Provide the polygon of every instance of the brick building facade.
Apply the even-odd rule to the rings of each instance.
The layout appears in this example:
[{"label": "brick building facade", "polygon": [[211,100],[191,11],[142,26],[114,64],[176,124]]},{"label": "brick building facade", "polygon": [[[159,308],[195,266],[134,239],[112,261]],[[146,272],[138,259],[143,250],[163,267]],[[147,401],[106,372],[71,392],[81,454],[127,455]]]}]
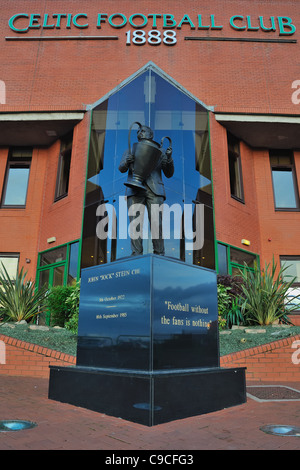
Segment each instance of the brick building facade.
[{"label": "brick building facade", "polygon": [[[274,258],[278,264],[290,263],[290,273],[297,277],[296,289],[300,284],[300,254],[299,239],[300,217],[299,187],[300,183],[300,80],[297,56],[299,49],[300,8],[297,1],[264,1],[242,2],[237,0],[176,3],[140,0],[137,11],[136,2],[90,2],[37,0],[32,2],[2,2],[0,22],[2,32],[0,106],[0,182],[1,188],[0,231],[1,237],[0,258],[13,273],[17,266],[26,266],[29,276],[49,285],[65,284],[80,276],[84,218],[87,203],[88,161],[91,154],[91,135],[98,110],[102,111],[111,98],[124,90],[145,73],[151,72],[206,111],[209,119],[209,130],[214,221],[214,264],[209,266],[222,274],[233,274],[246,261],[250,265],[257,259],[262,266]],[[117,108],[121,131],[127,132],[120,118],[126,109]]]}]

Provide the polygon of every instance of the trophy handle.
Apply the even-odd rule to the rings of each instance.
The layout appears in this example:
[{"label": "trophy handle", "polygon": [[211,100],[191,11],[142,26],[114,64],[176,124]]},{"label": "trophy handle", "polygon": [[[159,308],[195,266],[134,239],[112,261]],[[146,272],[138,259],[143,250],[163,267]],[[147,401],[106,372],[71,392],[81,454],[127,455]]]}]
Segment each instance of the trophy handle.
[{"label": "trophy handle", "polygon": [[136,123],[140,128],[142,127],[140,123],[139,122],[135,122],[133,123],[132,123],[129,129],[128,138],[128,150],[130,155],[131,153],[131,144],[130,137],[132,128]]},{"label": "trophy handle", "polygon": [[164,140],[167,139],[169,140],[169,143],[172,149],[172,141],[170,137],[166,136],[161,139],[161,143],[160,147],[162,148]]}]

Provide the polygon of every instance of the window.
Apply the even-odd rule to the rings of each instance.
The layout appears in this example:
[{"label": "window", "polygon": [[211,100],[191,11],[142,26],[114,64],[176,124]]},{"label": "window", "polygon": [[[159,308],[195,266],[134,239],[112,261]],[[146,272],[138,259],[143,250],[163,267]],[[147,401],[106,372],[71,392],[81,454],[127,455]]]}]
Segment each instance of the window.
[{"label": "window", "polygon": [[294,278],[295,280],[291,289],[289,289],[288,294],[289,306],[296,309],[292,312],[300,315],[300,297],[298,297],[300,294],[300,256],[280,256],[280,261],[281,267],[286,268],[283,274],[283,280],[286,282],[291,282]]},{"label": "window", "polygon": [[73,135],[73,131],[71,133],[64,137],[61,142],[61,146],[58,165],[57,177],[55,195],[55,201],[67,196],[68,194],[69,182],[71,159],[72,147]]},{"label": "window", "polygon": [[217,249],[218,257],[218,274],[223,275],[227,275],[228,273],[228,257],[227,250],[228,252],[227,246],[226,246],[222,244],[218,243]]},{"label": "window", "polygon": [[11,150],[9,153],[4,184],[3,189],[1,207],[25,208],[26,204],[27,193],[32,153],[32,149],[16,149]]},{"label": "window", "polygon": [[45,266],[51,264],[60,263],[65,261],[66,260],[67,252],[67,245],[64,245],[64,246],[50,250],[41,254],[40,261],[40,267]]},{"label": "window", "polygon": [[[126,194],[127,171],[122,173],[119,169],[122,156],[127,148],[129,139],[131,147],[136,142],[138,125],[130,127],[136,121],[151,127],[154,133],[154,140],[160,142],[166,135],[171,139],[173,152],[174,174],[169,179],[162,175],[163,183],[166,194],[166,202],[170,208],[175,204],[182,217],[180,226],[175,226],[175,218],[171,212],[169,235],[164,238],[165,255],[182,261],[215,270],[215,242],[208,119],[207,110],[172,83],[172,78],[167,79],[149,66],[118,88],[116,92],[109,93],[108,98],[96,105],[93,109],[88,160],[87,164],[83,226],[81,268],[108,263],[130,256],[131,252],[130,237],[121,235],[126,231],[127,203],[123,198]],[[199,203],[203,205],[204,222],[200,230],[196,217],[185,217],[185,206],[192,208],[192,213],[196,214],[195,206]],[[97,237],[97,227],[101,218],[106,220],[107,237]],[[150,230],[148,238],[144,237],[143,246],[143,254],[152,253],[152,242]],[[192,234],[198,228],[197,235],[203,232],[204,242],[202,248],[198,248],[199,237],[194,238],[194,244],[190,243]],[[163,143],[165,151],[169,144],[167,138]],[[101,206],[102,216],[97,216],[97,209]],[[109,236],[115,231],[116,238]],[[148,220],[144,225],[145,232],[147,224]]]},{"label": "window", "polygon": [[242,172],[240,152],[240,145],[238,140],[234,136],[227,132],[228,148],[229,167],[230,185],[231,197],[235,198],[241,202],[244,202],[244,194],[243,187]]},{"label": "window", "polygon": [[218,275],[224,275],[228,274],[234,276],[239,275],[239,271],[245,269],[245,262],[248,270],[253,270],[257,261],[258,263],[258,257],[257,255],[222,243],[218,243]]},{"label": "window", "polygon": [[16,275],[18,271],[19,258],[19,254],[15,253],[10,253],[12,254],[6,253],[0,253],[0,269],[2,269],[2,265],[4,266],[11,280],[15,280],[16,279]]},{"label": "window", "polygon": [[70,285],[76,282],[76,281],[78,277],[78,272],[79,252],[79,242],[75,242],[77,243],[72,243],[70,246],[69,258],[68,273],[68,284]]},{"label": "window", "polygon": [[41,286],[46,284],[50,286],[67,285],[73,285],[79,278],[79,241],[75,241],[49,250],[44,252],[40,253],[37,274],[38,285]]},{"label": "window", "polygon": [[270,159],[275,207],[276,210],[299,210],[299,199],[293,155],[291,151],[270,151]]},{"label": "window", "polygon": [[280,259],[281,266],[285,268],[285,270],[283,274],[283,277],[284,281],[289,282],[293,279],[295,278],[294,286],[299,286],[300,288],[300,256],[298,257],[286,256],[288,257],[281,256]]},{"label": "window", "polygon": [[257,259],[256,255],[253,254],[248,252],[230,247],[230,264],[231,272],[232,276],[239,275],[239,271],[245,269],[245,262],[246,264],[248,269],[254,269],[255,263]]},{"label": "window", "polygon": [[[80,241],[74,241],[46,251],[39,254],[39,257],[37,271],[36,282],[39,288],[43,286],[50,288],[60,286],[75,285],[80,278],[79,247]],[[49,310],[47,312],[39,316],[39,323],[50,325],[51,319],[51,314]]]}]

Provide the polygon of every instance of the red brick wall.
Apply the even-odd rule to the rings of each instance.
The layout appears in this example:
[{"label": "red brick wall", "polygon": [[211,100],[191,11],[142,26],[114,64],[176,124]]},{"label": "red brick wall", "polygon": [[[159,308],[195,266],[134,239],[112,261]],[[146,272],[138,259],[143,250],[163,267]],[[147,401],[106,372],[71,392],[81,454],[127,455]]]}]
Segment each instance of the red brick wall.
[{"label": "red brick wall", "polygon": [[[11,209],[1,208],[0,215],[0,233],[1,241],[0,252],[15,252],[20,253],[20,266],[25,265],[29,277],[35,278],[36,267],[38,248],[38,234],[42,208],[41,200],[43,200],[44,188],[44,179],[46,170],[48,155],[51,149],[34,149],[32,158],[27,197],[26,208],[22,209]],[[4,180],[8,153],[8,149],[2,149],[0,155],[0,188],[2,188]],[[31,260],[30,264],[25,264],[25,257]]]},{"label": "red brick wall", "polygon": [[[232,15],[251,15],[254,25],[260,15],[264,16],[267,27],[270,16],[289,16],[299,28],[300,13],[297,0],[284,1],[256,0],[247,3],[236,0],[221,2],[217,0],[177,2],[165,0],[163,4],[158,0],[140,0],[138,4],[133,1],[122,1],[119,6],[109,0],[84,2],[77,0],[68,3],[63,10],[67,13],[87,13],[89,20],[89,29],[79,30],[72,26],[69,30],[65,29],[63,19],[61,29],[44,30],[42,34],[53,35],[115,35],[119,37],[119,41],[65,41],[19,42],[5,41],[5,36],[16,36],[8,27],[8,21],[11,16],[20,12],[48,14],[62,12],[62,0],[23,1],[21,10],[19,3],[1,0],[1,80],[5,81],[7,88],[7,109],[79,109],[87,103],[93,103],[149,61],[154,62],[206,104],[216,106],[217,110],[272,113],[299,113],[291,101],[291,82],[300,78],[297,60],[300,44],[263,44],[232,42],[209,42],[185,41],[183,37],[196,35],[205,36],[279,38],[278,32],[247,31],[239,32],[230,27],[229,20]],[[222,30],[191,30],[188,24],[177,30],[177,46],[133,46],[126,46],[126,32],[131,26],[118,29],[111,28],[107,22],[98,30],[96,26],[98,12],[110,14],[121,12],[128,17],[134,13],[172,13],[178,22],[187,13],[196,24],[198,14],[202,14],[204,24],[209,23],[210,15],[215,14],[216,23],[224,25]],[[22,35],[41,36],[41,29],[33,29]],[[299,30],[292,37],[299,40]],[[157,29],[162,30],[160,18]],[[146,30],[152,28],[150,20]]]},{"label": "red brick wall", "polygon": [[76,363],[75,357],[40,346],[29,343],[13,338],[0,335],[0,341],[5,342],[5,364],[0,364],[0,374],[9,375],[20,375],[47,378],[49,377],[49,365],[70,366]]},{"label": "red brick wall", "polygon": [[[26,205],[25,209],[0,209],[0,231],[1,243],[0,252],[15,252],[20,253],[20,267],[25,266],[29,278],[35,279],[38,252],[72,241],[81,237],[82,218],[89,133],[89,114],[87,113],[83,121],[74,128],[74,141],[71,162],[70,176],[68,196],[56,202],[54,200],[60,145],[60,140],[56,141],[52,146],[46,149],[38,148],[33,151]],[[1,149],[0,154],[0,187],[3,187],[7,159],[8,149]],[[47,238],[56,237],[56,243],[47,244]],[[30,258],[31,264],[25,264],[25,258]]]},{"label": "red brick wall", "polygon": [[[86,104],[94,103],[151,60],[195,96],[216,110],[226,112],[300,114],[300,106],[292,103],[292,82],[300,79],[297,58],[300,46],[299,35],[300,15],[299,2],[292,0],[274,2],[270,0],[246,2],[232,0],[222,3],[217,0],[202,2],[191,0],[183,3],[166,0],[163,5],[157,0],[140,0],[137,10],[146,15],[152,13],[172,13],[178,22],[187,14],[196,23],[198,14],[202,14],[204,24],[209,23],[210,15],[215,14],[216,23],[224,25],[222,30],[191,30],[188,24],[177,30],[177,46],[158,45],[126,46],[126,31],[135,29],[129,26],[118,29],[111,28],[107,21],[97,30],[96,21],[98,12],[110,14],[121,12],[128,17],[137,11],[136,1],[123,1],[116,9],[114,3],[108,0],[101,2],[94,0],[87,2],[72,0],[64,11],[75,14],[84,11],[88,16],[89,28],[84,30],[62,28],[46,30],[34,29],[20,36],[63,35],[117,35],[119,41],[5,41],[6,36],[19,36],[8,28],[8,19],[13,15],[21,12],[19,3],[0,0],[1,9],[0,28],[2,34],[0,38],[1,79],[6,83],[6,104],[0,105],[0,111],[71,110],[85,109]],[[271,260],[273,253],[298,255],[299,213],[275,213],[267,152],[253,151],[245,145],[241,146],[245,195],[245,206],[230,198],[225,130],[211,118],[211,126],[217,239],[242,248],[241,239],[246,238],[251,241],[250,250],[260,254],[262,263]],[[59,142],[49,148],[34,151],[26,211],[11,211],[0,209],[1,251],[21,251],[21,265],[27,256],[33,262],[26,266],[31,276],[35,276],[37,252],[49,248],[47,238],[57,236],[55,246],[80,237],[88,130],[88,115],[75,131],[69,197],[60,201],[53,202],[59,148]],[[279,38],[278,27],[276,32],[248,31],[238,32],[229,26],[229,17],[237,15],[250,15],[255,26],[258,16],[264,16],[266,26],[270,16],[290,16],[298,29],[292,37],[299,40],[297,44],[270,44],[254,43],[185,41],[184,36],[205,36]],[[61,1],[25,0],[22,4],[22,12],[28,13],[53,14],[61,11]],[[7,149],[1,149],[0,154],[0,185],[4,177]],[[300,179],[300,152],[296,156],[297,174]],[[158,29],[162,30],[162,20],[158,18]],[[146,30],[152,27],[150,19]],[[44,208],[41,214],[41,200]]]},{"label": "red brick wall", "polygon": [[[220,363],[221,367],[247,367],[246,374],[246,379],[251,381],[266,382],[300,382],[300,352],[298,354],[296,350],[300,351],[300,336],[296,336],[287,338],[271,343],[246,350],[241,351],[234,354],[221,357]],[[293,363],[292,357],[294,353],[296,357],[294,361],[299,363]]]},{"label": "red brick wall", "polygon": [[[43,251],[76,239],[81,237],[82,220],[87,158],[89,134],[89,122],[90,116],[87,112],[83,121],[76,126],[74,130],[68,196],[55,202],[54,201],[58,162],[60,147],[60,141],[57,141],[51,148],[47,162],[46,173],[44,183],[42,215],[40,225],[38,247],[38,252]],[[56,242],[49,245],[46,240],[52,237],[56,237]]]},{"label": "red brick wall", "polygon": [[[216,230],[216,236],[217,240],[257,253],[261,252],[258,206],[256,194],[256,184],[254,170],[254,156],[252,151],[245,144],[241,143],[240,148],[241,156],[245,204],[233,199],[230,192],[229,169],[228,158],[227,135],[225,128],[215,121],[212,115],[210,121],[211,143],[214,195]],[[243,238],[251,241],[250,247],[246,247],[240,242]]]},{"label": "red brick wall", "polygon": [[[269,155],[268,151],[255,151],[256,157],[254,161],[256,187],[257,189],[258,211],[261,240],[262,265],[264,265],[265,261],[270,262],[272,259],[273,253],[277,253],[281,255],[300,255],[299,242],[299,212],[276,212],[274,208],[274,203],[272,182]],[[294,152],[295,163],[298,180],[298,188],[300,181],[300,152]],[[275,259],[279,264],[279,258]]]},{"label": "red brick wall", "polygon": [[[214,191],[216,236],[217,240],[259,254],[261,267],[265,267],[265,263],[272,263],[273,255],[279,270],[280,264],[279,255],[289,255],[300,256],[299,239],[300,213],[289,211],[285,212],[275,211],[269,154],[267,150],[250,149],[246,144],[241,143],[240,147],[245,203],[238,202],[231,197],[229,181],[228,150],[227,145],[226,130],[211,116],[210,122],[211,136],[211,145]],[[294,155],[298,184],[300,188],[300,152],[295,150]],[[292,317],[293,324],[300,324],[300,315]],[[250,246],[244,246],[241,242],[242,238],[250,241]]]},{"label": "red brick wall", "polygon": [[[247,367],[246,376],[247,380],[262,382],[298,382],[300,379],[300,335],[272,342],[271,343],[221,357],[220,362],[220,367]],[[6,364],[0,364],[0,374],[9,375],[20,375],[33,376],[49,378],[49,365],[70,366],[76,364],[76,357],[12,338],[0,335],[0,341],[4,342],[6,346]],[[293,364],[292,357],[293,353],[295,355]]]}]

